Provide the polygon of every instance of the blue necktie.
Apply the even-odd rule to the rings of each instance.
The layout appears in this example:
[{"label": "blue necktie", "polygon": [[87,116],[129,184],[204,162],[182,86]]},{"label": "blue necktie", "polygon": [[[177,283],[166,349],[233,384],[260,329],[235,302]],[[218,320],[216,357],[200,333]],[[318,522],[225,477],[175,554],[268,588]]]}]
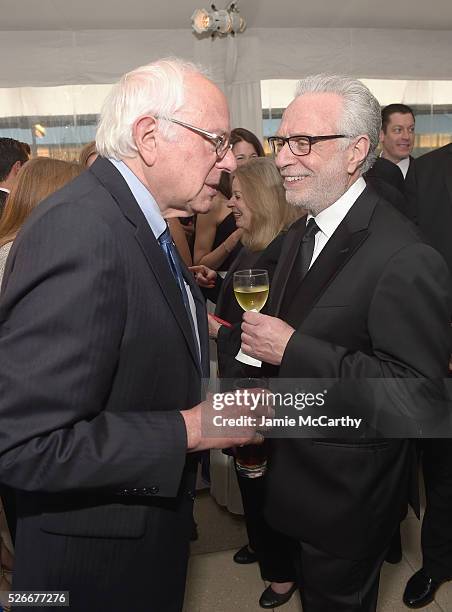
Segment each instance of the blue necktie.
[{"label": "blue necktie", "polygon": [[198,344],[193,320],[182,270],[178,253],[167,225],[165,230],[158,239],[160,245],[166,257],[172,273],[179,287],[187,314],[191,327],[195,346],[198,347]]}]

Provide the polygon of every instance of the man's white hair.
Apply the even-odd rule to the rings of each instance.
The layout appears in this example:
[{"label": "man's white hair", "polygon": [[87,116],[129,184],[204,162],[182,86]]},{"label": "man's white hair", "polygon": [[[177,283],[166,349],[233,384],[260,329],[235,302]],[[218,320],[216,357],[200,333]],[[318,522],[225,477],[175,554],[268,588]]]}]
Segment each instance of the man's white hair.
[{"label": "man's white hair", "polygon": [[[194,64],[178,58],[165,58],[137,68],[125,74],[113,87],[104,102],[96,135],[96,149],[101,156],[119,159],[137,157],[137,148],[133,138],[132,129],[134,123],[140,116],[149,115],[157,116],[162,119],[169,118],[179,109],[183,106],[185,99],[184,77],[188,74],[206,74],[202,68]],[[162,121],[158,128],[165,138],[170,138],[173,130],[173,125],[167,121]]]},{"label": "man's white hair", "polygon": [[[310,93],[335,93],[343,98],[343,110],[337,126],[337,133],[346,135],[350,138],[365,134],[369,137],[370,143],[369,153],[360,169],[360,175],[365,172],[374,164],[381,126],[381,113],[380,104],[370,91],[361,81],[342,75],[318,74],[304,78],[297,83],[295,95],[297,97]],[[345,147],[350,143],[346,140],[341,146]]]}]

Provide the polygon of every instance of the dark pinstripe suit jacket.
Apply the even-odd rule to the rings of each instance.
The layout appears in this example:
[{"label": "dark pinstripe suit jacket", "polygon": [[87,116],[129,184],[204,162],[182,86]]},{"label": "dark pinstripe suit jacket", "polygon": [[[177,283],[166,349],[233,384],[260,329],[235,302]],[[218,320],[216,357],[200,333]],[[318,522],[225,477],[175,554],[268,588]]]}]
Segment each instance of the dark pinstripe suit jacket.
[{"label": "dark pinstripe suit jacket", "polygon": [[186,431],[180,411],[200,402],[200,378],[208,371],[207,326],[203,297],[186,272],[196,303],[203,359],[200,366],[184,304],[162,251],[122,176],[107,160],[99,159],[88,171],[38,206],[15,241],[6,269],[0,307],[0,480],[18,491],[18,529],[15,588],[71,590],[71,610],[179,610],[182,603],[194,482],[192,461],[186,462]]}]

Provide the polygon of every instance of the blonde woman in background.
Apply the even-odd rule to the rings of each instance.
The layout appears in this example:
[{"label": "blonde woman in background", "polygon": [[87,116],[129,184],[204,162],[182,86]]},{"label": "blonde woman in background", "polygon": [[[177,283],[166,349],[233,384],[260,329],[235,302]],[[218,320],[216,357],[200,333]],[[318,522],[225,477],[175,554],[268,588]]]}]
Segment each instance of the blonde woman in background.
[{"label": "blonde woman in background", "polygon": [[13,241],[22,225],[37,204],[49,195],[80,174],[83,169],[78,163],[65,161],[43,157],[38,157],[27,162],[18,173],[17,180],[10,193],[0,223],[0,282],[3,274],[7,257]]},{"label": "blonde woman in background", "polygon": [[[234,325],[232,329],[209,317],[209,335],[217,339],[219,377],[230,381],[237,378],[261,378],[261,368],[245,366],[235,359],[240,343],[240,327],[243,311],[235,299],[233,289],[233,275],[236,270],[256,268],[267,270],[271,282],[280,254],[286,232],[290,225],[304,213],[299,208],[291,206],[287,203],[281,177],[273,160],[267,158],[253,159],[238,167],[232,175],[232,196],[228,203],[237,225],[243,232],[241,239],[243,247],[230,267],[224,280],[213,272],[202,266],[193,268],[198,282],[203,288],[215,281],[215,287],[218,291],[215,313],[222,319]],[[258,561],[262,579],[269,583],[259,600],[259,605],[265,609],[273,609],[289,601],[296,589],[295,555],[297,548],[297,542],[269,527],[263,515],[266,491],[266,475],[248,478],[236,470],[244,511],[248,537],[248,543],[235,553],[233,560],[241,565]]]},{"label": "blonde woman in background", "polygon": [[[231,196],[230,181],[229,175],[223,174],[219,192],[215,198],[211,209],[207,214],[198,216],[196,227],[196,231],[194,251],[194,262],[218,271],[227,271],[241,248],[240,239],[243,231],[236,227],[234,218],[228,206],[228,202]],[[251,132],[243,128],[232,129],[230,142],[238,167],[253,159],[265,156],[264,149],[258,138]]]}]

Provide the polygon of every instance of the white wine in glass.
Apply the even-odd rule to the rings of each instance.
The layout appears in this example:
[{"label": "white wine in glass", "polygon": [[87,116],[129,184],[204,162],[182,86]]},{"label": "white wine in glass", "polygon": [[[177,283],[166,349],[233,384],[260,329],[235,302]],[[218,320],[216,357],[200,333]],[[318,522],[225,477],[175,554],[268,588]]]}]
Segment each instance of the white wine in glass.
[{"label": "white wine in glass", "polygon": [[[255,269],[250,269],[234,272],[233,279],[233,287],[235,296],[240,306],[246,311],[252,311],[259,312],[263,307],[267,301],[269,290],[269,280],[267,270]],[[258,367],[262,365],[260,361],[243,353],[241,349],[235,358],[244,363]]]}]

